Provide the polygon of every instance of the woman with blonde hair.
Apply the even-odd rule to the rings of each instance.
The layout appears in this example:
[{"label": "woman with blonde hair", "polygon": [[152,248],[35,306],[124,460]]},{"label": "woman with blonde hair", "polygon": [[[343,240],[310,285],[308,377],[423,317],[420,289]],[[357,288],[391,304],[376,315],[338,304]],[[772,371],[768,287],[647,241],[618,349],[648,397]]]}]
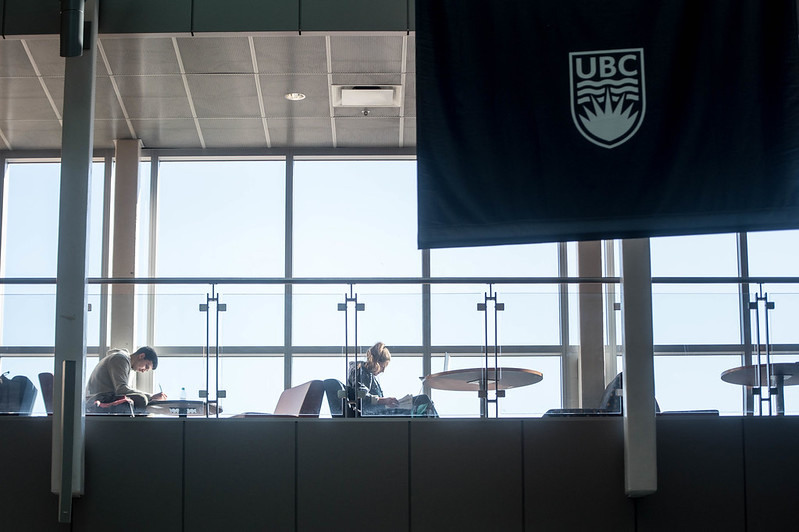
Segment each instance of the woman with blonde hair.
[{"label": "woman with blonde hair", "polygon": [[430,399],[425,395],[413,396],[407,396],[408,403],[400,407],[400,401],[394,397],[385,397],[379,382],[376,377],[384,372],[391,360],[391,353],[383,342],[378,342],[367,351],[365,361],[359,361],[357,365],[353,362],[349,368],[348,379],[349,389],[360,392],[356,395],[362,398],[362,414],[368,415],[431,416],[438,417]]}]

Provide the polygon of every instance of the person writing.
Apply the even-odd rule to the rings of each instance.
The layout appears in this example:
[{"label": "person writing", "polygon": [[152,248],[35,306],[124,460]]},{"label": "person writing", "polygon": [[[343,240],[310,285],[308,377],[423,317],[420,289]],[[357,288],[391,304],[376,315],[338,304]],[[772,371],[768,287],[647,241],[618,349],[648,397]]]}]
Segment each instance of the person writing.
[{"label": "person writing", "polygon": [[348,383],[350,388],[357,391],[357,396],[362,396],[362,413],[366,415],[408,415],[437,416],[431,400],[424,394],[407,399],[412,400],[411,404],[401,404],[397,398],[384,396],[382,389],[377,377],[385,371],[391,360],[391,353],[383,342],[377,342],[366,352],[366,361],[359,361],[356,368],[355,362],[351,363],[348,374]]},{"label": "person writing", "polygon": [[126,349],[111,349],[95,368],[89,378],[86,393],[86,400],[87,410],[94,410],[94,402],[111,403],[125,396],[133,400],[135,410],[142,411],[150,401],[164,400],[168,397],[163,392],[152,395],[129,386],[131,371],[143,373],[158,368],[158,356],[153,348],[144,345],[131,355]]}]

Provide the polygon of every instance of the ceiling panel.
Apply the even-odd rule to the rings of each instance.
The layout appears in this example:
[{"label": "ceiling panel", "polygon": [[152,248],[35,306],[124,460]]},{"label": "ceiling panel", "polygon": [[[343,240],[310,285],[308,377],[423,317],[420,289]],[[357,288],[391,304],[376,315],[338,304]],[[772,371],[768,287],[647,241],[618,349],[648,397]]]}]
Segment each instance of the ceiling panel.
[{"label": "ceiling panel", "polygon": [[116,80],[126,109],[130,118],[191,118],[192,114],[182,77],[178,76],[117,76]]},{"label": "ceiling panel", "polygon": [[356,35],[352,36],[330,36],[331,46],[331,62],[332,72],[341,73],[400,73],[402,69],[402,44],[403,38],[399,36],[367,36]]},{"label": "ceiling panel", "polygon": [[177,42],[186,73],[254,73],[253,61],[248,38],[244,36],[232,37],[177,38]]},{"label": "ceiling panel", "polygon": [[[63,77],[65,72],[65,59],[60,56],[60,48],[59,37],[54,37],[25,39],[25,42],[29,49],[37,68],[42,76],[58,76]],[[98,61],[98,74],[105,74],[105,68],[99,69],[100,64]]]},{"label": "ceiling panel", "polygon": [[[328,79],[326,74],[306,75],[259,75],[266,117],[275,118],[308,117],[329,117],[330,113]],[[288,101],[284,95],[290,92],[299,92],[305,94],[306,98],[300,101]]]},{"label": "ceiling panel", "polygon": [[266,136],[262,119],[255,118],[253,119],[199,119],[201,129],[206,145],[224,148],[267,148]]},{"label": "ceiling panel", "polygon": [[416,144],[416,118],[411,117],[404,119],[403,130],[403,138],[402,147],[415,146]]},{"label": "ceiling panel", "polygon": [[96,119],[94,123],[94,140],[95,148],[104,149],[112,149],[115,147],[114,140],[121,139],[126,139],[137,138],[131,136],[127,123],[124,119]]},{"label": "ceiling panel", "polygon": [[332,148],[333,144],[331,124],[330,118],[297,118],[295,119],[271,119],[267,120],[272,147],[313,147]]},{"label": "ceiling panel", "polygon": [[0,77],[30,77],[35,76],[35,72],[28,58],[21,41],[15,40],[0,40]]},{"label": "ceiling panel", "polygon": [[412,74],[407,74],[406,76],[404,88],[404,116],[408,117],[411,116],[416,117],[416,83],[415,73]]},{"label": "ceiling panel", "polygon": [[171,38],[161,37],[152,37],[140,38],[127,37],[123,38],[101,38],[102,45],[113,74],[124,75],[178,74],[180,70],[176,52]]},{"label": "ceiling panel", "polygon": [[[124,114],[112,85],[111,78],[107,77],[99,78],[96,79],[95,97],[95,119],[124,119]],[[64,77],[50,77],[44,79],[46,86],[54,101],[59,112],[63,115]]]},{"label": "ceiling panel", "polygon": [[337,147],[399,147],[399,132],[400,118],[383,118],[362,117],[358,118],[335,118],[337,141]]},{"label": "ceiling panel", "polygon": [[27,120],[54,119],[58,118],[55,113],[38,78],[0,78],[0,118],[12,120]]},{"label": "ceiling panel", "polygon": [[212,75],[188,75],[187,80],[195,110],[197,116],[204,118],[237,118],[257,117],[261,116],[256,84],[255,76],[243,74],[237,75],[214,74]]},{"label": "ceiling panel", "polygon": [[[173,38],[164,36],[101,35],[97,67],[95,134],[97,148],[112,147],[114,138],[129,138],[131,134],[125,119],[125,110],[146,148],[202,148],[194,117],[200,121],[202,138],[207,148],[259,147],[268,145],[262,122],[262,105],[271,147],[391,147],[415,145],[415,113],[414,36],[363,34],[276,34],[272,35],[236,33]],[[46,94],[50,93],[58,113],[63,113],[64,59],[60,57],[58,36],[0,40],[0,119],[9,129],[2,129],[13,149],[57,148],[60,144],[60,126]],[[404,107],[371,108],[365,118],[360,108],[335,108],[335,132],[330,117],[331,85],[403,85]],[[302,92],[307,98],[295,103],[283,98],[287,92]],[[408,45],[403,59],[403,41]],[[253,68],[253,50],[258,68]]]},{"label": "ceiling panel", "polygon": [[253,41],[256,52],[259,72],[268,74],[301,73],[311,74],[318,73],[327,73],[327,61],[325,37],[316,35],[295,35],[290,36],[275,36],[253,37]]},{"label": "ceiling panel", "polygon": [[142,141],[142,145],[146,148],[164,147],[181,148],[202,148],[199,137],[193,119],[161,119],[132,120],[133,126],[137,135]]},{"label": "ceiling panel", "polygon": [[60,149],[61,145],[61,124],[56,120],[0,120],[0,128],[14,150],[55,149]]}]

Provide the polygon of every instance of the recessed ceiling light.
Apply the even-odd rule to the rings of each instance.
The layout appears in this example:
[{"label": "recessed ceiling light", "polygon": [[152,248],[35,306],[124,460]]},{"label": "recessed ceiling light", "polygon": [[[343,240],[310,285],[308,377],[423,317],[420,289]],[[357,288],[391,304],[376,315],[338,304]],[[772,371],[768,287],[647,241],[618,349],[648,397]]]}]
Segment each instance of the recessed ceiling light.
[{"label": "recessed ceiling light", "polygon": [[294,101],[300,101],[306,98],[306,95],[302,93],[296,92],[292,92],[285,94],[285,96],[284,96],[287,100]]}]

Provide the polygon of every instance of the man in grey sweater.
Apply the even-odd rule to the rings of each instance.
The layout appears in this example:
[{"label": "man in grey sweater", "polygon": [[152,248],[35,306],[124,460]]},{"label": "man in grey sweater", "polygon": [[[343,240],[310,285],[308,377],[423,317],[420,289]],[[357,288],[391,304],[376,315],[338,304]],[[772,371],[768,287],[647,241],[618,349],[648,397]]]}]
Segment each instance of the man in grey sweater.
[{"label": "man in grey sweater", "polygon": [[162,393],[151,395],[130,386],[129,381],[131,371],[146,372],[156,368],[158,364],[158,358],[155,350],[145,345],[131,355],[124,349],[111,349],[95,368],[89,378],[86,393],[86,401],[87,409],[91,410],[94,406],[95,400],[104,403],[112,402],[125,396],[133,400],[136,410],[143,410],[150,400],[166,400],[166,394]]}]

